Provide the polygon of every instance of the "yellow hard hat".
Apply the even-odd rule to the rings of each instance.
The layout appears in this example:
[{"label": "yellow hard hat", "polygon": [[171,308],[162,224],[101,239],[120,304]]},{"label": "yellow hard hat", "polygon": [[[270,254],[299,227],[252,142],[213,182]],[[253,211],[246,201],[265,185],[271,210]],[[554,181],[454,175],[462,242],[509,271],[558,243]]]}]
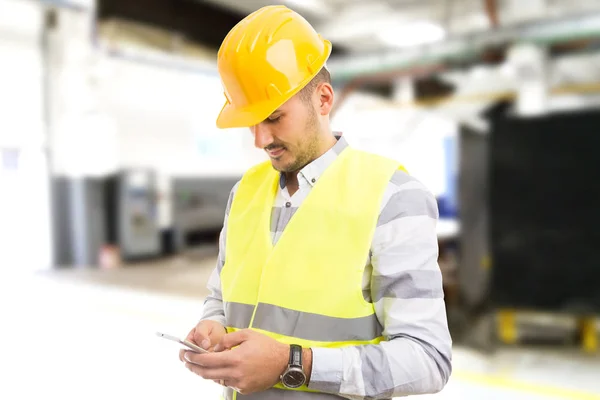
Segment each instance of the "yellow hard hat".
[{"label": "yellow hard hat", "polygon": [[330,55],[332,47],[330,42],[322,38],[306,20],[297,13],[284,6],[266,6],[250,14],[232,28],[224,40],[218,52],[218,70],[224,90],[226,101],[217,119],[217,128],[247,127],[257,125],[298,92],[317,75]]}]

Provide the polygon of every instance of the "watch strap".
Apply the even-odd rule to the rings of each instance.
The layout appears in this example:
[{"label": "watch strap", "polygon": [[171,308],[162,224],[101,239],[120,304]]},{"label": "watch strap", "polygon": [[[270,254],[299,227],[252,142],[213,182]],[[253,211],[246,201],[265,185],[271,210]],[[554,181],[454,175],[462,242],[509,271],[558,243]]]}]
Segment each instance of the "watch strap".
[{"label": "watch strap", "polygon": [[290,346],[290,350],[289,365],[292,366],[302,367],[302,348],[300,345],[292,344]]}]

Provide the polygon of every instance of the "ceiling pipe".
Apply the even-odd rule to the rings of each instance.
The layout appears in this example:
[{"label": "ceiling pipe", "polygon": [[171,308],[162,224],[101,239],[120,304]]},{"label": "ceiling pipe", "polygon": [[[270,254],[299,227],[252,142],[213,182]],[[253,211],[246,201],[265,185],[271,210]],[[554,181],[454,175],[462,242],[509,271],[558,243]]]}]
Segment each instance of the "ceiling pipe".
[{"label": "ceiling pipe", "polygon": [[421,46],[406,50],[390,50],[381,52],[365,54],[354,54],[342,56],[331,57],[327,64],[335,83],[344,84],[364,75],[370,75],[428,65],[460,63],[464,64],[478,61],[490,47],[507,46],[516,43],[529,42],[541,45],[549,45],[560,44],[580,39],[600,38],[600,13],[564,19],[550,20],[532,24],[526,24],[510,27],[501,27],[496,29],[453,38],[433,44]]},{"label": "ceiling pipe", "polygon": [[[511,89],[492,92],[467,94],[459,95],[455,95],[433,96],[414,101],[404,102],[383,99],[376,105],[365,107],[370,110],[395,108],[394,109],[419,107],[420,108],[433,108],[451,104],[477,104],[504,101],[512,101],[517,98],[518,94],[516,90]],[[566,84],[548,89],[548,94],[552,96],[573,95],[592,95],[600,93],[600,82],[592,82],[588,83]]]},{"label": "ceiling pipe", "polygon": [[334,117],[337,112],[353,92],[359,89],[366,84],[372,83],[389,82],[389,81],[403,77],[411,77],[415,78],[427,76],[444,71],[446,66],[440,65],[430,65],[432,66],[410,68],[408,69],[381,73],[357,77],[340,88],[338,95],[331,112],[331,116]]}]

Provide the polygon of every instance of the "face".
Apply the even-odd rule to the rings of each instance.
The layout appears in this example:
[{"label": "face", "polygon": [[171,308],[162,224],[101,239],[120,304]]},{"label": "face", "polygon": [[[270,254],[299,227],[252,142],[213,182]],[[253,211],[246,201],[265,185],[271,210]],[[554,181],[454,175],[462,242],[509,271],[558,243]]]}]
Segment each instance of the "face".
[{"label": "face", "polygon": [[255,140],[255,146],[265,151],[269,157],[274,168],[281,172],[293,172],[297,171],[318,157],[321,149],[324,136],[321,117],[329,112],[328,104],[323,105],[323,99],[318,88],[313,100],[309,103],[303,100],[298,96],[293,97],[273,113],[264,121],[257,125],[250,128]]}]

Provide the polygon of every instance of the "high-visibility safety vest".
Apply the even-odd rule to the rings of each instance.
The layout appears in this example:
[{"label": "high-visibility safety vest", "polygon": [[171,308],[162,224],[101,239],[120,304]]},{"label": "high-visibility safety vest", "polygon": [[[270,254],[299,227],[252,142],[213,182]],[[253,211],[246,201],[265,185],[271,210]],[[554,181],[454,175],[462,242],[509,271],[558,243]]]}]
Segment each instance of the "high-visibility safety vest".
[{"label": "high-visibility safety vest", "polygon": [[[243,175],[232,203],[227,223],[225,263],[220,276],[228,332],[246,328],[254,329],[286,344],[298,344],[305,348],[374,344],[383,340],[381,329],[375,314],[374,304],[365,300],[362,291],[363,274],[377,222],[383,195],[393,173],[401,167],[397,161],[347,147],[322,175],[287,225],[275,246],[271,239],[271,214],[279,182],[279,174],[268,161],[252,168]],[[284,387],[279,382],[274,389],[248,397],[257,399],[270,398],[277,399]],[[328,398],[331,396],[312,394],[304,385],[293,398]],[[225,398],[247,398],[228,389]],[[292,393],[286,392],[286,400]]]}]

